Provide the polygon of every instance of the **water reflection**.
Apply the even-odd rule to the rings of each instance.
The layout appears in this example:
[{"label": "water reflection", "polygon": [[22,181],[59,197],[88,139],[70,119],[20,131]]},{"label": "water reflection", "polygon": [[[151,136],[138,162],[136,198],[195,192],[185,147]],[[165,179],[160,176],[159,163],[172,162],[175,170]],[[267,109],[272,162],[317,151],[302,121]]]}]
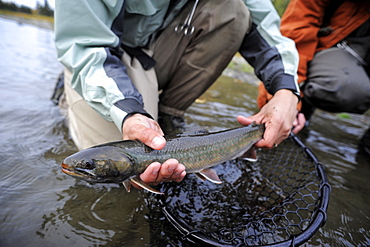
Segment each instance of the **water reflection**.
[{"label": "water reflection", "polygon": [[126,193],[122,186],[114,185],[106,185],[90,186],[83,182],[78,182],[74,185],[58,193],[58,201],[63,202],[63,206],[58,208],[53,212],[43,215],[43,222],[40,229],[36,232],[42,239],[63,232],[62,240],[65,246],[77,245],[80,246],[97,245],[112,246],[140,246],[147,242],[149,238],[148,224],[146,220],[143,216],[147,211],[141,192]]},{"label": "water reflection", "polygon": [[192,127],[197,127],[202,126],[211,131],[216,131],[239,126],[236,120],[236,115],[242,115],[247,116],[252,115],[259,110],[256,106],[257,91],[256,84],[252,83],[247,83],[225,76],[221,76],[217,83],[213,84],[210,89],[201,96],[202,103],[194,103],[188,110],[186,116],[186,122],[188,125],[187,129],[192,129]]}]

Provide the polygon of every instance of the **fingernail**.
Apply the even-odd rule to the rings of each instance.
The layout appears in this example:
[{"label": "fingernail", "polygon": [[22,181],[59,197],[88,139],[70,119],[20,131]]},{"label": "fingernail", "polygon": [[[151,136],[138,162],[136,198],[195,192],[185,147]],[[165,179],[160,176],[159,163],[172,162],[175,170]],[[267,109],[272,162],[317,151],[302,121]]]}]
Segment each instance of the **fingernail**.
[{"label": "fingernail", "polygon": [[159,167],[157,167],[153,169],[152,174],[156,175],[159,171]]},{"label": "fingernail", "polygon": [[169,172],[173,172],[174,170],[174,168],[170,167],[168,169]]},{"label": "fingernail", "polygon": [[163,139],[157,136],[153,138],[152,143],[156,146],[158,146],[162,144],[163,143]]}]

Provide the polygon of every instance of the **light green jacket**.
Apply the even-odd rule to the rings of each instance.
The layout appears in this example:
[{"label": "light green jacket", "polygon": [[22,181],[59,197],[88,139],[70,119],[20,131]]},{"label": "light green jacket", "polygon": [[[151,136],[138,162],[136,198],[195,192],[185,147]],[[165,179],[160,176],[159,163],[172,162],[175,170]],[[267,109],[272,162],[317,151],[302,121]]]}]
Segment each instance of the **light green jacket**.
[{"label": "light green jacket", "polygon": [[[179,0],[175,6],[170,7],[170,0],[72,0],[57,0],[55,8],[55,42],[59,61],[72,72],[72,86],[88,103],[93,108],[109,121],[113,121],[121,131],[122,122],[128,114],[138,113],[147,114],[143,108],[143,103],[141,95],[132,84],[120,59],[122,53],[120,49],[121,43],[130,47],[146,47],[152,39],[154,33],[168,25],[188,0]],[[299,90],[295,80],[298,61],[298,56],[293,42],[281,35],[279,30],[280,20],[270,0],[244,0],[251,13],[253,26],[253,44],[260,43],[260,47],[250,46],[249,42],[244,42],[240,50],[241,54],[254,66],[257,75],[265,84],[267,89],[272,93],[282,88],[288,88],[298,94]],[[264,54],[262,59],[256,59],[255,55],[261,53],[261,48]]]}]

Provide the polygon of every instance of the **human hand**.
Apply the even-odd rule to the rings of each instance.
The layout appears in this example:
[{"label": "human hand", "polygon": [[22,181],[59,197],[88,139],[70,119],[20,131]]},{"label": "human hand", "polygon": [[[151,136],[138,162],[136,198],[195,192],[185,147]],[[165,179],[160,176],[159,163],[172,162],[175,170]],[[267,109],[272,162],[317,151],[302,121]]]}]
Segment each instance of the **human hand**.
[{"label": "human hand", "polygon": [[290,90],[282,89],[277,91],[274,96],[268,103],[264,105],[258,113],[252,116],[248,117],[238,116],[237,119],[238,122],[244,125],[248,125],[254,122],[258,124],[265,124],[265,132],[263,138],[254,145],[257,147],[264,147],[271,148],[277,145],[289,136],[294,121],[297,114],[297,106],[298,100],[297,96],[293,94]]},{"label": "human hand", "polygon": [[162,182],[167,182],[172,181],[177,182],[181,182],[182,180],[185,176],[186,175],[185,166],[181,164],[175,159],[170,159],[161,164],[159,162],[155,162],[149,165],[147,169],[140,175],[141,180],[150,185],[156,185]]},{"label": "human hand", "polygon": [[[123,139],[126,140],[139,140],[148,146],[154,149],[160,150],[166,145],[166,141],[163,136],[163,132],[157,122],[143,115],[139,114],[134,114],[126,119],[122,127]],[[162,164],[155,162],[149,165],[145,171],[140,175],[140,179],[144,182],[151,185],[156,185],[162,182],[168,181],[172,181],[179,182],[186,176],[185,167],[181,164],[175,159],[169,159]],[[140,187],[133,185],[137,188]]]},{"label": "human hand", "polygon": [[163,136],[164,134],[162,130],[157,122],[141,114],[134,114],[126,119],[122,127],[123,140],[139,140],[148,146],[154,149],[159,150],[163,148],[166,144],[166,140]]},{"label": "human hand", "polygon": [[306,119],[303,113],[298,113],[296,117],[296,118],[293,123],[293,127],[292,132],[295,134],[297,134],[305,127]]}]

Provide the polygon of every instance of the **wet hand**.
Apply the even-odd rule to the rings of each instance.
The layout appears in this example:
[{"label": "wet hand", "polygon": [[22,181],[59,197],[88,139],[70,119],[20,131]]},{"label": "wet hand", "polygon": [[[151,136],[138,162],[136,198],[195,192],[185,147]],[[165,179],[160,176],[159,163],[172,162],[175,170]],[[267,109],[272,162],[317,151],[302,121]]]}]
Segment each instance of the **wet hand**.
[{"label": "wet hand", "polygon": [[264,147],[271,148],[277,145],[281,142],[288,137],[293,125],[293,123],[297,114],[297,109],[298,98],[289,90],[281,89],[275,93],[274,97],[265,105],[262,108],[258,113],[250,117],[237,116],[237,121],[244,125],[248,125],[254,122],[258,124],[265,123],[265,132],[263,138],[254,145],[257,147]]},{"label": "wet hand", "polygon": [[[139,140],[148,146],[154,149],[159,150],[163,148],[166,144],[166,140],[163,136],[163,132],[157,122],[143,115],[139,114],[134,114],[126,119],[122,127],[123,139],[126,140]],[[149,165],[147,169],[140,175],[141,180],[146,183],[150,185],[156,185],[162,182],[166,182],[171,181],[180,182],[184,178],[186,174],[184,166],[174,159],[170,159],[162,164],[155,162]],[[139,187],[133,185],[137,188]]]},{"label": "wet hand", "polygon": [[122,127],[123,140],[139,140],[148,146],[154,149],[159,150],[165,146],[166,142],[165,138],[163,137],[164,133],[157,122],[141,114],[134,114],[126,119]]},{"label": "wet hand", "polygon": [[177,182],[181,182],[182,180],[185,176],[186,175],[185,166],[181,164],[175,159],[170,159],[161,164],[159,162],[155,162],[149,165],[147,169],[140,176],[141,180],[150,185],[156,185],[162,182],[167,182],[172,181]]}]

